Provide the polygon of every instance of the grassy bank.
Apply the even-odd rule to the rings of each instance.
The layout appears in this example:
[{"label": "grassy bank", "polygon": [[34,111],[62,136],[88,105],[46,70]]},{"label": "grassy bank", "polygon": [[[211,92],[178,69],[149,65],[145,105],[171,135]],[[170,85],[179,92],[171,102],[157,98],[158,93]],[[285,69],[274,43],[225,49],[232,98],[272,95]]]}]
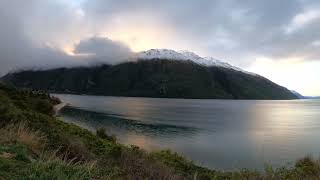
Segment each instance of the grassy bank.
[{"label": "grassy bank", "polygon": [[195,164],[181,156],[168,150],[150,153],[148,153],[135,146],[126,146],[118,143],[115,137],[111,137],[102,129],[98,130],[95,134],[90,132],[75,125],[65,123],[54,117],[53,106],[60,102],[56,99],[52,99],[45,93],[20,90],[0,84],[0,179],[75,179],[79,180],[84,179],[319,179],[320,175],[320,163],[316,160],[309,158],[304,158],[296,162],[295,167],[286,167],[275,169],[268,166],[263,174],[255,171],[243,170],[228,172],[217,171],[197,166]]}]

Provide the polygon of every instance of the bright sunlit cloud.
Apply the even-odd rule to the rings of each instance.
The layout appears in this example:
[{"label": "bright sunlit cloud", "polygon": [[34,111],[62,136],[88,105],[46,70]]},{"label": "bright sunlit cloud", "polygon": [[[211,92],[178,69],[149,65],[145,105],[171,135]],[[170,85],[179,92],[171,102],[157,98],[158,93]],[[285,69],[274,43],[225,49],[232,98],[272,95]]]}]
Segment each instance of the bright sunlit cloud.
[{"label": "bright sunlit cloud", "polygon": [[255,61],[247,70],[253,72],[257,73],[279,84],[288,88],[289,89],[297,91],[302,94],[305,95],[315,96],[319,95],[320,89],[320,62],[317,61],[305,62],[298,58],[294,59],[287,59],[280,61],[275,61],[271,59],[263,57],[258,57]]}]

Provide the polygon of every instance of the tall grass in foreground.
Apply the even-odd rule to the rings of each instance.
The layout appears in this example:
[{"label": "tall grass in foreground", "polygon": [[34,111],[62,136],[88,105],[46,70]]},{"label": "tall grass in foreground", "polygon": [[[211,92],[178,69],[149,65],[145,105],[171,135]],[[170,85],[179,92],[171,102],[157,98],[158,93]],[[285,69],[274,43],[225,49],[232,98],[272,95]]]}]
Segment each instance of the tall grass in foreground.
[{"label": "tall grass in foreground", "polygon": [[17,124],[11,124],[5,127],[0,129],[0,143],[5,143],[3,144],[10,143],[17,143],[24,144],[28,149],[30,151],[33,153],[38,154],[42,152],[46,143],[45,136],[43,135],[38,131],[32,131],[32,130],[28,128],[25,122],[21,122]]},{"label": "tall grass in foreground", "polygon": [[77,180],[93,179],[91,172],[93,168],[94,164],[88,163],[75,163],[71,160],[64,160],[58,157],[53,153],[52,155],[46,155],[40,159],[34,162],[32,162],[26,173],[27,177],[26,179],[38,179],[43,180],[52,179],[65,180],[63,179]]},{"label": "tall grass in foreground", "polygon": [[[21,123],[17,124],[12,124],[0,129],[0,178],[9,179],[43,180],[52,179],[63,180],[68,179],[75,180],[92,179],[91,171],[94,167],[94,163],[86,163],[74,162],[74,159],[68,159],[66,154],[62,155],[58,155],[59,149],[55,151],[46,150],[45,148],[46,138],[38,131],[30,130],[26,125],[26,123]],[[1,170],[6,170],[6,168],[13,169],[13,173],[7,172],[7,174]]]}]

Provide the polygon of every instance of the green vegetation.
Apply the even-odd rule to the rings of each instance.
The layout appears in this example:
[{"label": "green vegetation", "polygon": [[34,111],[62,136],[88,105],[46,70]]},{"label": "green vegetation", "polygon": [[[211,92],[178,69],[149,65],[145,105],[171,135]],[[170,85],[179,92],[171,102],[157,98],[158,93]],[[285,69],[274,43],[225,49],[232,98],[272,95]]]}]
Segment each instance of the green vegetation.
[{"label": "green vegetation", "polygon": [[265,172],[261,173],[256,171],[246,170],[241,170],[229,172],[217,171],[197,166],[192,162],[179,155],[168,150],[150,153],[148,153],[135,146],[125,146],[118,143],[114,137],[108,135],[104,129],[98,129],[96,135],[75,125],[65,123],[52,116],[53,112],[53,105],[59,102],[57,99],[53,99],[44,93],[25,90],[20,90],[0,84],[0,179],[59,179],[74,179],[78,180],[87,179],[224,179],[318,179],[320,176],[320,161],[307,157],[296,162],[295,166],[291,167],[285,167],[274,169],[270,166],[266,166]]},{"label": "green vegetation", "polygon": [[272,82],[265,78],[221,67],[205,67],[191,62],[185,61],[156,60],[152,61],[146,61],[130,62],[112,66],[106,65],[91,67],[63,68],[41,71],[23,71],[6,75],[2,80],[8,83],[11,83],[18,87],[30,88],[37,90],[44,90],[57,93],[91,94],[96,95],[128,96],[147,97],[187,98],[209,98],[232,99],[293,99],[298,98],[291,91]]}]

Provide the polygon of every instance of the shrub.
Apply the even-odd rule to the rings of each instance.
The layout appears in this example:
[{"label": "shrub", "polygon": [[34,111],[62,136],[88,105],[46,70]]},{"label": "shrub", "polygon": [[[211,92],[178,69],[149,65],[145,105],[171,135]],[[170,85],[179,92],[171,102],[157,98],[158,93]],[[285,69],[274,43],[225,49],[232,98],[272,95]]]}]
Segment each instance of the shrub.
[{"label": "shrub", "polygon": [[104,128],[100,128],[96,130],[96,135],[100,138],[105,139],[109,141],[116,142],[116,137],[114,135],[110,136],[106,134],[106,130]]},{"label": "shrub", "polygon": [[62,103],[62,102],[58,97],[52,96],[50,98],[51,102],[55,105]]},{"label": "shrub", "polygon": [[53,114],[53,107],[51,103],[47,100],[39,99],[35,100],[34,101],[34,106],[39,112],[50,115]]},{"label": "shrub", "polygon": [[122,152],[122,148],[118,145],[112,145],[114,146],[110,146],[109,150],[109,154],[115,158],[119,158]]},{"label": "shrub", "polygon": [[69,159],[75,159],[78,161],[86,161],[91,160],[95,157],[93,153],[91,152],[90,151],[86,145],[82,140],[82,139],[77,136],[71,135],[67,135],[63,133],[61,137],[61,145],[64,147],[61,147],[62,152],[63,152],[67,151]]},{"label": "shrub", "polygon": [[315,160],[308,156],[301,159],[296,162],[295,167],[299,175],[300,174],[302,176],[306,176],[319,177],[320,175],[320,167],[319,163],[315,161]]}]

